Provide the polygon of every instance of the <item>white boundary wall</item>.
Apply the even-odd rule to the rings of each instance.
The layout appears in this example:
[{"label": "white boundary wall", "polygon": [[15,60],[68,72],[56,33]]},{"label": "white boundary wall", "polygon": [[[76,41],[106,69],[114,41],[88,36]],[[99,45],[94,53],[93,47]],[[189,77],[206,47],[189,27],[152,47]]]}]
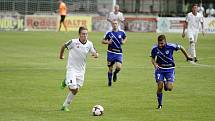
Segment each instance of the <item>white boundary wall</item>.
[{"label": "white boundary wall", "polygon": [[[53,16],[47,15],[33,15],[21,16],[13,15],[15,16],[7,15],[1,15],[0,18],[0,31],[31,31],[57,31],[58,29],[60,17],[57,15]],[[148,32],[167,33],[182,33],[184,21],[185,21],[185,17],[154,17],[150,18],[144,17],[126,17],[126,25],[127,29],[125,30],[136,32]],[[80,21],[85,21],[86,25],[88,28],[92,28],[92,31],[105,31],[108,26],[108,21],[107,23],[106,17],[95,16],[95,17],[91,16],[87,17],[79,16],[67,16],[67,19],[71,21],[67,22],[70,25],[77,25],[76,29],[77,28],[78,28]],[[215,17],[210,17],[212,18],[204,18],[205,33],[215,33]],[[74,28],[74,26],[71,27]]]}]

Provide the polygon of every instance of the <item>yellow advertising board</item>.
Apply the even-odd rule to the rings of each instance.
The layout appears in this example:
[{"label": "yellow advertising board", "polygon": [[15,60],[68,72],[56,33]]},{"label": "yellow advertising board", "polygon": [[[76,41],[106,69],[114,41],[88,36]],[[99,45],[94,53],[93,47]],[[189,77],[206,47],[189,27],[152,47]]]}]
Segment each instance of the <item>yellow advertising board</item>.
[{"label": "yellow advertising board", "polygon": [[[88,28],[88,31],[92,31],[92,17],[90,16],[66,16],[65,21],[66,27],[67,25],[67,30],[70,31],[78,31],[79,27],[83,26]],[[61,27],[61,31],[65,31],[65,29],[63,25]]]},{"label": "yellow advertising board", "polygon": [[24,28],[24,16],[20,16],[14,15],[13,16],[9,15],[0,15],[0,31],[11,31],[9,30],[22,31]]}]

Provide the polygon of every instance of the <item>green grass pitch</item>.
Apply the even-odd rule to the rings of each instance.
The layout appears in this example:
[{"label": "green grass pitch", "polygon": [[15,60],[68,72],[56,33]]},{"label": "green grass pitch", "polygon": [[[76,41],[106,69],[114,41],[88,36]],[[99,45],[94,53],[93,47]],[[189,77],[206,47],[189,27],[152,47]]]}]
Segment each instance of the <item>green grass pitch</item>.
[{"label": "green grass pitch", "polygon": [[[84,86],[75,98],[70,106],[70,112],[61,112],[59,110],[68,92],[68,89],[60,90],[60,83],[65,76],[67,57],[63,60],[58,59],[59,50],[62,44],[69,39],[78,37],[76,32],[0,32],[0,121],[214,121],[215,107],[215,34],[209,34],[205,36],[199,35],[199,39],[197,47],[197,54],[199,61],[197,65],[193,65],[186,61],[181,51],[174,54],[176,65],[176,72],[173,92],[164,92],[163,99],[163,107],[162,111],[157,111],[156,89],[156,85],[153,74],[153,67],[151,63],[150,55],[151,49],[156,40],[158,34],[154,33],[127,33],[128,39],[128,43],[123,45],[124,57],[123,68],[119,75],[118,81],[114,83],[112,87],[107,87],[106,46],[100,43],[104,33],[94,32],[89,32],[89,38],[93,43],[100,55],[99,59],[94,59],[89,56],[88,60]],[[187,39],[182,39],[180,34],[166,34],[168,42],[175,42],[180,44],[187,48],[188,44]],[[92,107],[97,104],[102,105],[105,110],[104,115],[100,117],[96,117],[92,116],[91,111]]]}]

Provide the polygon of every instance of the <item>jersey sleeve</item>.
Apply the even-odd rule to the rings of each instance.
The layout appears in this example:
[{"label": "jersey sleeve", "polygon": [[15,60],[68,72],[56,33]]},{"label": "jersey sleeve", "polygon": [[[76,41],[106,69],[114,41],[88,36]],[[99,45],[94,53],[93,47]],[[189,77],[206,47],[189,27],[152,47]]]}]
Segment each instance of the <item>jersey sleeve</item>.
[{"label": "jersey sleeve", "polygon": [[185,19],[185,22],[188,22],[189,20],[189,14],[188,14]]},{"label": "jersey sleeve", "polygon": [[122,38],[125,39],[126,37],[126,35],[124,31],[123,30],[123,34]]},{"label": "jersey sleeve", "polygon": [[104,39],[106,40],[110,40],[111,39],[109,35],[109,32],[106,32],[105,36],[104,34]]},{"label": "jersey sleeve", "polygon": [[93,45],[93,43],[91,43],[90,46],[90,53],[92,54],[97,52]]},{"label": "jersey sleeve", "polygon": [[74,41],[70,40],[66,42],[64,46],[68,49],[68,50],[73,48],[73,42]]},{"label": "jersey sleeve", "polygon": [[175,49],[176,51],[180,49],[181,49],[182,46],[178,44],[176,44],[176,48]]},{"label": "jersey sleeve", "polygon": [[181,45],[177,44],[174,44],[172,43],[170,44],[173,50],[178,51],[180,48],[181,50]]},{"label": "jersey sleeve", "polygon": [[156,56],[156,52],[154,46],[151,51],[151,56],[149,57],[155,58]]}]

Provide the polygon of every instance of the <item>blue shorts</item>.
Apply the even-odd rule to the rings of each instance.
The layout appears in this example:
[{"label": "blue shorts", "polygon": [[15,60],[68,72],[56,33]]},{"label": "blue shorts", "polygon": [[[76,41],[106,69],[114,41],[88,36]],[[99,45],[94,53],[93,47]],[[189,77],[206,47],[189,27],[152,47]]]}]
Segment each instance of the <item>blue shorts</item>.
[{"label": "blue shorts", "polygon": [[170,69],[166,70],[162,69],[159,69],[155,70],[155,71],[154,75],[155,73],[155,78],[156,82],[161,81],[174,82],[174,77],[175,79],[174,73],[175,75],[174,69]]},{"label": "blue shorts", "polygon": [[115,53],[107,52],[107,61],[113,63],[118,62],[122,63],[123,56],[122,53],[117,54]]}]

